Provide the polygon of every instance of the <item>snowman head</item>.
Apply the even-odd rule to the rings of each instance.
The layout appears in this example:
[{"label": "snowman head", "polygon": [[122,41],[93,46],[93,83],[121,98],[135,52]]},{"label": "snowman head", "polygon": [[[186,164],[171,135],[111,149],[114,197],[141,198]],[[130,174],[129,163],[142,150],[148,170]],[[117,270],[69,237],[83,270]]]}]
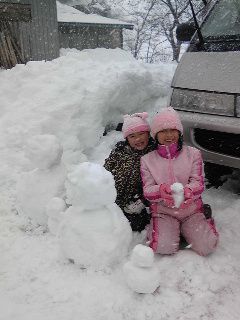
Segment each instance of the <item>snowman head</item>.
[{"label": "snowman head", "polygon": [[131,260],[135,266],[142,267],[150,267],[153,265],[154,261],[154,253],[152,249],[151,248],[141,244],[139,244],[134,247],[134,248],[131,255]]},{"label": "snowman head", "polygon": [[25,149],[25,154],[28,159],[38,168],[43,170],[51,167],[60,163],[63,151],[62,147],[56,136],[52,135],[45,134],[43,135],[36,135],[30,138],[27,142]]},{"label": "snowman head", "polygon": [[68,174],[66,183],[65,183],[68,200],[73,206],[80,206],[84,208],[89,210],[94,209],[114,203],[116,198],[116,191],[115,186],[114,179],[111,173],[107,171],[104,167],[98,164],[88,162],[84,162],[76,166],[75,170],[69,174]]}]

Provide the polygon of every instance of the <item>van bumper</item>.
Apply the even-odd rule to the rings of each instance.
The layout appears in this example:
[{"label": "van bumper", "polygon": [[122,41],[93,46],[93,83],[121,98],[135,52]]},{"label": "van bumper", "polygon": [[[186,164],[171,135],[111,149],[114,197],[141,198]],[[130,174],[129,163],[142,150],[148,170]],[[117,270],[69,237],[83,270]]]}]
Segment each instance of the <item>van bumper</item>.
[{"label": "van bumper", "polygon": [[196,113],[181,111],[178,110],[184,127],[184,139],[185,143],[201,150],[204,160],[209,162],[240,169],[240,118]]}]

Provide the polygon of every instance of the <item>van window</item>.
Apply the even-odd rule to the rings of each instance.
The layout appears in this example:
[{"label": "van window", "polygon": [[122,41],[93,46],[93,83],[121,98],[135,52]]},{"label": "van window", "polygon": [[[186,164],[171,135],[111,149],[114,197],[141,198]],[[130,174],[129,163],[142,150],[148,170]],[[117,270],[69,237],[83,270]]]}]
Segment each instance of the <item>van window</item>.
[{"label": "van window", "polygon": [[202,27],[202,33],[204,38],[216,38],[238,36],[240,35],[240,0],[222,0],[217,3],[205,22]]}]

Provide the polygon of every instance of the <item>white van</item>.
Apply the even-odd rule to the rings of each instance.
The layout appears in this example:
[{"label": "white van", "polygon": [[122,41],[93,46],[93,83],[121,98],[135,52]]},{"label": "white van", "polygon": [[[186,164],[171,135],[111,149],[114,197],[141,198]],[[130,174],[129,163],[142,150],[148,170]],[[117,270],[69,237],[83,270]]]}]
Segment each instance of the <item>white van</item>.
[{"label": "white van", "polygon": [[187,52],[184,53],[176,70],[172,83],[173,90],[171,100],[171,106],[180,112],[184,127],[184,138],[186,143],[201,149],[205,161],[235,168],[240,168],[240,0],[219,0],[210,8],[199,29],[193,35],[191,26],[178,29],[178,39],[185,41],[191,40]]}]

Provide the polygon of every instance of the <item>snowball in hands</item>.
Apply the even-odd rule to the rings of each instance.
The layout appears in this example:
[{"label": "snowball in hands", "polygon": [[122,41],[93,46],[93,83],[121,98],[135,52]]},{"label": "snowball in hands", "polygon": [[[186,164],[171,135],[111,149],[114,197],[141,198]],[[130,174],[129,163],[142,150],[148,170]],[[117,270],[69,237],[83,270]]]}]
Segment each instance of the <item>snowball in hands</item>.
[{"label": "snowball in hands", "polygon": [[157,267],[154,263],[154,255],[153,250],[149,247],[139,244],[134,247],[132,252],[130,260],[123,266],[123,269],[127,284],[129,288],[138,293],[153,293],[159,286],[160,282],[160,278],[159,271]]},{"label": "snowball in hands", "polygon": [[77,166],[73,172],[68,175],[66,183],[66,189],[68,201],[72,206],[68,208],[59,229],[59,238],[61,251],[64,257],[68,259],[72,259],[75,263],[85,267],[90,266],[97,270],[103,269],[114,265],[119,262],[126,256],[132,237],[130,225],[119,207],[115,204],[116,192],[112,174],[100,165],[92,163],[86,162]]},{"label": "snowball in hands", "polygon": [[174,201],[176,209],[177,208],[179,208],[181,204],[184,200],[184,188],[182,184],[177,182],[171,185],[172,194]]},{"label": "snowball in hands", "polygon": [[30,218],[33,224],[40,225],[47,225],[48,218],[46,212],[46,206],[53,197],[64,197],[64,183],[66,176],[65,167],[61,164],[62,148],[57,138],[53,135],[36,135],[29,139],[25,149],[25,154],[32,162],[36,169],[22,174],[17,184],[17,195],[16,206],[18,213]]}]

